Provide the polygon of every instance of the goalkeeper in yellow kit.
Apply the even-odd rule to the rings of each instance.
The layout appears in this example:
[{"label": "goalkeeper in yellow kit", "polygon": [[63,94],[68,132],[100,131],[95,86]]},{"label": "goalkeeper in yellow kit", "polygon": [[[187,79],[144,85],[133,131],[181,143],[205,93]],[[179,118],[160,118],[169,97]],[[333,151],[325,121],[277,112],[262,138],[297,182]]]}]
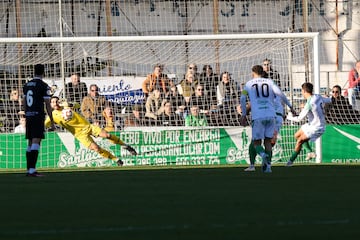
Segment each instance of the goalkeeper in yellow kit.
[{"label": "goalkeeper in yellow kit", "polygon": [[[133,155],[138,155],[134,148],[126,144],[120,139],[116,136],[111,134],[97,126],[91,124],[81,115],[72,110],[70,106],[65,102],[61,107],[58,97],[54,96],[51,99],[52,114],[54,123],[61,126],[68,131],[74,135],[76,139],[86,147],[90,149],[99,153],[102,157],[110,159],[117,162],[118,167],[123,165],[123,161],[111,153],[107,150],[100,147],[94,140],[91,136],[105,138],[112,142],[116,144],[121,145]],[[49,128],[51,124],[49,116],[45,121],[45,126]]]}]

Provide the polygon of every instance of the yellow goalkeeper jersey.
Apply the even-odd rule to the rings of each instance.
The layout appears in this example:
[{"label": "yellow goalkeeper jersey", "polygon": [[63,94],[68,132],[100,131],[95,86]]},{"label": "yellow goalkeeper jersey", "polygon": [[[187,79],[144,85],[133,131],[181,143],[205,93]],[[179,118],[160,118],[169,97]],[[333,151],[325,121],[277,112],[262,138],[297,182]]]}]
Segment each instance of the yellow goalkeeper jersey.
[{"label": "yellow goalkeeper jersey", "polygon": [[[91,128],[91,124],[82,116],[74,111],[70,109],[63,109],[61,110],[53,110],[52,113],[53,119],[55,124],[57,124],[61,126],[70,132],[75,136],[81,133],[88,132]],[[49,117],[47,117],[45,121],[45,125],[46,127],[50,127],[51,126],[51,122]],[[70,110],[71,112],[71,116],[65,116],[64,118],[65,112],[65,110],[69,111]]]}]

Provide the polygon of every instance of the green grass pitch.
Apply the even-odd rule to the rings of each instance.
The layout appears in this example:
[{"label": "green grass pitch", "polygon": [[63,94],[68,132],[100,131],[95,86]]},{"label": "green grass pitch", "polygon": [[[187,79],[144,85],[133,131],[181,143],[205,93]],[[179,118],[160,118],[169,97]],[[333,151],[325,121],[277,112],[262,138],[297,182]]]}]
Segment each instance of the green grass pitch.
[{"label": "green grass pitch", "polygon": [[90,169],[86,171],[55,171],[45,172],[46,176],[42,178],[33,178],[25,177],[24,173],[0,173],[1,203],[0,240],[23,239],[50,240],[57,239],[77,240],[102,239],[154,239],[158,240],[191,239],[306,239],[354,239],[360,235],[360,165],[303,165],[289,168],[274,165],[272,174],[263,174],[258,167],[256,172],[244,172],[244,166],[208,168],[193,167],[165,168],[154,167],[136,168]]}]

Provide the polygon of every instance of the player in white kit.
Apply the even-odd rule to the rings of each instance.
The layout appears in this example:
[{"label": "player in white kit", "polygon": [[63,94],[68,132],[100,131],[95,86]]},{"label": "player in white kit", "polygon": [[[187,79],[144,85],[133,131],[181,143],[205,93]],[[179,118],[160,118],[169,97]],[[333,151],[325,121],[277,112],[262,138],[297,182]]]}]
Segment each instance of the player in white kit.
[{"label": "player in white kit", "polygon": [[[275,128],[271,142],[272,147],[274,147],[276,143],[278,136],[278,135],[283,124],[284,108],[283,104],[289,104],[289,102],[285,103],[283,103],[281,98],[275,96],[274,100],[275,116]],[[249,156],[250,164],[248,168],[244,169],[244,171],[251,172],[256,171],[255,166],[256,156],[257,154],[252,142],[251,142],[249,146]],[[295,113],[291,105],[288,105],[291,110]]]},{"label": "player in white kit", "polygon": [[302,84],[302,95],[307,101],[303,109],[298,116],[287,115],[288,120],[299,122],[307,116],[308,118],[308,123],[302,125],[300,129],[295,133],[296,143],[294,151],[291,156],[288,162],[287,161],[287,166],[292,166],[296,158],[299,154],[303,145],[308,150],[307,159],[315,158],[316,156],[309,145],[309,141],[314,141],[322,135],[325,131],[325,127],[326,123],[325,119],[324,106],[325,103],[331,103],[331,98],[322,97],[321,95],[317,94],[313,94],[313,85],[307,82]]},{"label": "player in white kit", "polygon": [[[277,85],[275,85],[271,79],[263,78],[263,69],[261,65],[252,66],[252,75],[253,79],[248,81],[245,85],[241,95],[241,101],[242,115],[241,119],[242,125],[246,125],[246,99],[249,97],[251,108],[252,136],[252,143],[256,151],[262,158],[262,170],[265,172],[271,172],[271,164],[272,150],[271,139],[273,138],[275,127],[275,116],[276,116],[274,104],[274,99],[275,95],[280,98],[289,106],[291,105],[284,94],[282,92]],[[262,145],[262,140],[264,141],[265,150]]]}]

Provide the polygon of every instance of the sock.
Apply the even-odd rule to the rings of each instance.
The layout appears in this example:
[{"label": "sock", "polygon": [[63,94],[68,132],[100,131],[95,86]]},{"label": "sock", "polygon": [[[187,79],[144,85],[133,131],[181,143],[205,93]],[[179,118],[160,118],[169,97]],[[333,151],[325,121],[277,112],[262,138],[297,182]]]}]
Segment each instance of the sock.
[{"label": "sock", "polygon": [[102,157],[113,160],[113,161],[117,161],[119,159],[116,157],[108,151],[102,148],[101,149],[100,147],[98,152]]},{"label": "sock", "polygon": [[260,155],[262,158],[264,156],[265,152],[264,148],[260,145],[259,145],[255,147],[256,153]]},{"label": "sock", "polygon": [[251,142],[249,146],[248,153],[249,151],[250,164],[253,165],[255,164],[256,154],[257,156],[256,149],[254,147],[253,142]]},{"label": "sock", "polygon": [[33,154],[33,166],[36,170],[36,166],[38,158],[39,151],[37,150],[33,150],[32,149],[31,154]]},{"label": "sock", "polygon": [[291,156],[289,160],[292,162],[294,162],[297,157],[298,156],[300,152],[298,152],[294,151]]},{"label": "sock", "polygon": [[272,151],[265,151],[265,153],[269,156],[268,159],[268,164],[271,164],[272,156]]},{"label": "sock", "polygon": [[125,144],[121,139],[114,135],[110,134],[110,137],[108,138],[112,143],[120,145],[125,145]]},{"label": "sock", "polygon": [[30,166],[29,162],[30,164],[30,160],[31,156],[30,157],[31,153],[30,155],[31,150],[31,146],[28,146],[26,152],[26,163],[27,171],[29,171]]},{"label": "sock", "polygon": [[30,160],[29,167],[30,168],[36,169],[36,165],[38,157],[40,146],[39,144],[35,143],[34,142],[31,146],[30,156]]},{"label": "sock", "polygon": [[30,173],[30,169],[35,169],[35,152],[33,151],[31,151],[27,153],[27,158],[28,156],[27,163],[27,167]]},{"label": "sock", "polygon": [[312,149],[308,141],[306,141],[306,143],[305,141],[303,145],[307,151],[308,152],[312,152]]}]

